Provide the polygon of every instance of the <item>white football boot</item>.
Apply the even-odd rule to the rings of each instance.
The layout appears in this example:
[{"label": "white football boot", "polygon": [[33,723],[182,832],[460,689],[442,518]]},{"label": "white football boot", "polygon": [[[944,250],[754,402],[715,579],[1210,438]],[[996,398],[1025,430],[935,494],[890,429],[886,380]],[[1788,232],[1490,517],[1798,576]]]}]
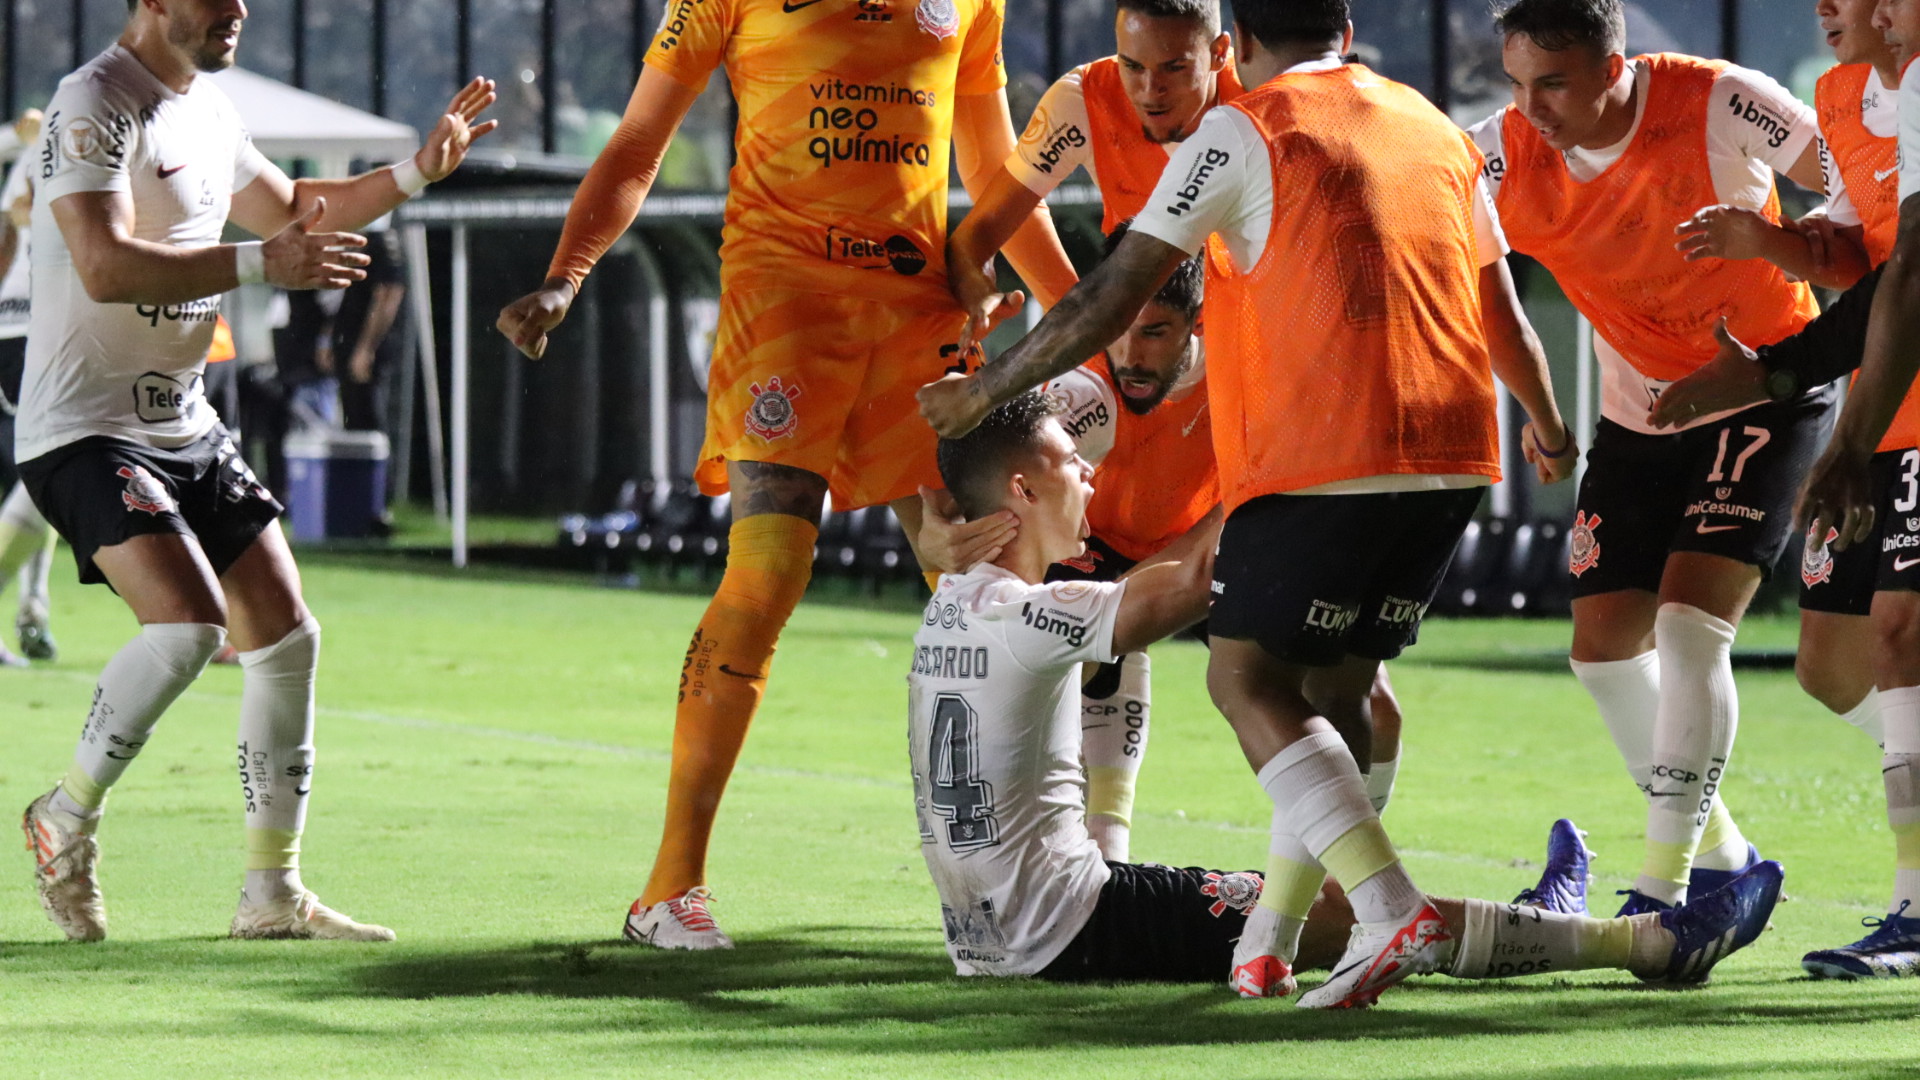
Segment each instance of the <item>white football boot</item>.
[{"label": "white football boot", "polygon": [[631,941],[668,949],[699,950],[732,949],[735,943],[717,925],[708,908],[713,894],[703,885],[646,907],[636,900],[630,909],[623,928],[623,936]]},{"label": "white football boot", "polygon": [[1277,942],[1280,914],[1272,909],[1256,903],[1249,911],[1241,937],[1236,941],[1229,981],[1233,989],[1243,998],[1286,997],[1297,988],[1290,963],[1278,954]]},{"label": "white football boot", "polygon": [[41,903],[49,917],[72,941],[100,941],[107,936],[107,920],[103,900],[95,875],[100,852],[94,834],[100,818],[86,819],[54,809],[50,803],[59,786],[33,801],[23,814],[22,827],[36,862],[36,886]]},{"label": "white football boot", "polygon": [[1366,1008],[1376,1003],[1381,993],[1411,975],[1434,972],[1443,963],[1439,947],[1453,939],[1450,929],[1430,901],[1404,924],[1354,925],[1347,949],[1326,982],[1303,995],[1297,1007],[1320,1009]]},{"label": "white football boot", "polygon": [[395,932],[383,926],[360,923],[322,904],[313,893],[302,889],[292,895],[254,903],[243,894],[230,928],[230,937],[238,939],[281,939],[389,942],[395,940]]}]

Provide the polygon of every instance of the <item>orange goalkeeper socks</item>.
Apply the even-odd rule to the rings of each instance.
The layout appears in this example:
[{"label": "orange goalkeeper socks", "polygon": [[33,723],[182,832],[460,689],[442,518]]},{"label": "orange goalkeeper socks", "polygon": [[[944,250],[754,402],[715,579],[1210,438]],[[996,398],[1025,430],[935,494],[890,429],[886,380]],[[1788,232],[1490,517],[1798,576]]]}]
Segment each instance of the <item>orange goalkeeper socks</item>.
[{"label": "orange goalkeeper socks", "polygon": [[681,675],[663,838],[641,904],[652,905],[704,882],[706,853],[716,810],[761,698],[778,636],[809,584],[817,526],[801,518],[782,514],[761,514],[734,521],[729,532],[730,549],[723,578],[689,645]]}]

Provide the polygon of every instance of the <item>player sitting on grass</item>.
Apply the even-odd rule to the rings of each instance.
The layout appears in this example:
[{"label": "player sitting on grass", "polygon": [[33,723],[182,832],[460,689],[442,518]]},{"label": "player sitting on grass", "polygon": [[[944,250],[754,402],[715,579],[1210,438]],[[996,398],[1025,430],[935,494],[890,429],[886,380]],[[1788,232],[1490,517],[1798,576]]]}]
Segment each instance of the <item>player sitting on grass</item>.
[{"label": "player sitting on grass", "polygon": [[[970,434],[939,443],[941,477],[969,520],[1008,510],[1019,529],[994,561],[942,577],[917,634],[911,675],[909,739],[922,850],[940,896],[948,950],[960,974],[1037,975],[1047,979],[1197,981],[1229,978],[1236,940],[1263,887],[1261,875],[1105,862],[1086,828],[1077,690],[1081,662],[1107,662],[1192,624],[1206,615],[1217,527],[1205,524],[1117,582],[1043,582],[1049,565],[1084,551],[1092,475],[1045,397],[1030,391],[997,408]],[[1722,958],[1758,937],[1778,896],[1781,868],[1766,861],[1714,893],[1673,910],[1608,920],[1480,900],[1434,900],[1450,931],[1407,959],[1415,971],[1479,978],[1618,967],[1644,978],[1697,982]],[[1325,896],[1313,909],[1297,958],[1301,966],[1325,966],[1340,955],[1354,916]],[[1350,1003],[1340,973],[1301,999],[1305,1008]],[[1584,863],[1575,882],[1543,881],[1537,892],[1584,891]]]}]

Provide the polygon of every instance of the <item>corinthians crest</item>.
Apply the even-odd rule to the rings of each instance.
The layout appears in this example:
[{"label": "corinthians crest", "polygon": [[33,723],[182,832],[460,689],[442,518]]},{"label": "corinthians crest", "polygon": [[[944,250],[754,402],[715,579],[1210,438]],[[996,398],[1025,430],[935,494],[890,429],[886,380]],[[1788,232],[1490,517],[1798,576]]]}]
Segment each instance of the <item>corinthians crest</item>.
[{"label": "corinthians crest", "polygon": [[1838,537],[1837,529],[1829,528],[1824,541],[1816,543],[1814,531],[1810,528],[1806,536],[1801,569],[1802,580],[1808,588],[1830,581],[1834,568],[1834,562],[1830,547],[1831,543]]},{"label": "corinthians crest", "polygon": [[791,435],[797,427],[798,417],[792,401],[802,395],[802,389],[798,384],[784,385],[780,377],[776,376],[769,379],[764,387],[757,383],[750,385],[749,390],[754,399],[745,414],[745,425],[749,431],[767,441],[773,440]]},{"label": "corinthians crest", "polygon": [[1236,911],[1245,912],[1259,900],[1263,886],[1262,879],[1253,873],[1237,872],[1223,874],[1210,870],[1205,876],[1205,883],[1199,889],[1203,895],[1215,898],[1208,910],[1216,918],[1221,917],[1230,908]]},{"label": "corinthians crest", "polygon": [[1570,548],[1569,569],[1571,574],[1577,578],[1596,565],[1602,551],[1594,532],[1601,523],[1601,517],[1597,514],[1589,518],[1584,511],[1578,511],[1570,536]]},{"label": "corinthians crest", "polygon": [[958,34],[960,24],[959,17],[954,0],[920,0],[915,12],[916,22],[921,29],[941,40]]}]

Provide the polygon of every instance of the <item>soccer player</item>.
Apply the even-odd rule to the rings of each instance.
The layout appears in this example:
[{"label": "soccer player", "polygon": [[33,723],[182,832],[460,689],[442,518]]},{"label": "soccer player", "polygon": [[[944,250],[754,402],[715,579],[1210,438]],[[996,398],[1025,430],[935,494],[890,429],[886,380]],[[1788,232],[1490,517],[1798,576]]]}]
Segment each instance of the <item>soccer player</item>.
[{"label": "soccer player", "polygon": [[[34,296],[16,441],[22,476],[38,506],[74,550],[82,582],[110,584],[139,620],[140,632],[102,671],[72,765],[56,788],[31,802],[24,819],[42,906],[69,939],[95,942],[108,932],[97,876],[97,834],[107,793],[144,746],[163,712],[230,638],[244,670],[238,744],[246,830],[246,880],[231,928],[233,937],[392,940],[392,930],[353,921],[321,904],[302,884],[298,859],[313,767],[313,697],[320,628],[302,601],[297,569],[275,520],[283,509],[250,473],[201,390],[221,293],[256,280],[291,289],[340,288],[362,275],[361,237],[340,230],[372,221],[460,164],[471,141],[495,126],[476,119],[494,98],[490,82],[478,78],[459,91],[419,152],[399,165],[346,180],[290,180],[252,145],[230,101],[200,74],[232,66],[247,8],[238,0],[132,0],[125,31],[114,45],[59,83],[35,156],[41,167],[32,223]],[[269,240],[220,244],[228,221]]]},{"label": "soccer player", "polygon": [[[1358,767],[1321,701],[1363,703],[1380,665],[1409,645],[1485,485],[1499,475],[1494,369],[1529,413],[1525,452],[1547,480],[1570,472],[1573,442],[1554,405],[1542,355],[1515,297],[1471,142],[1415,91],[1341,59],[1352,39],[1346,0],[1247,0],[1235,6],[1235,53],[1248,93],[1209,114],[1177,151],[1127,238],[1017,346],[973,376],[955,376],[921,390],[922,412],[946,438],[965,434],[997,403],[1070,368],[1119,333],[1177,264],[1206,247],[1208,386],[1226,518],[1214,571],[1208,686],[1275,807],[1266,888],[1235,954],[1235,985],[1249,997],[1290,993],[1301,925],[1328,871],[1347,892],[1360,927],[1333,979],[1305,1003],[1363,1004],[1433,956],[1451,936],[1443,919],[1408,876],[1369,801]],[[1317,699],[1307,691],[1311,679],[1344,691]]]},{"label": "soccer player", "polygon": [[1602,414],[1581,488],[1571,544],[1574,634],[1571,661],[1648,802],[1647,853],[1624,911],[1655,910],[1750,864],[1756,857],[1719,798],[1738,716],[1730,653],[1738,621],[1790,536],[1792,489],[1816,452],[1835,394],[1824,386],[1785,403],[1692,417],[1679,435],[1655,433],[1645,413],[1665,387],[1715,356],[1714,320],[1724,316],[1735,334],[1756,342],[1777,342],[1817,313],[1811,291],[1766,261],[1689,260],[1674,246],[1674,229],[1709,203],[1745,207],[1777,222],[1776,170],[1815,190],[1822,182],[1814,114],[1771,79],[1753,70],[1671,54],[1624,58],[1625,23],[1619,0],[1518,0],[1495,16],[1515,103],[1473,128],[1508,241],[1544,265],[1594,327],[1602,377]]},{"label": "soccer player", "polygon": [[1894,246],[1872,296],[1860,372],[1827,449],[1811,469],[1797,509],[1819,536],[1832,529],[1836,548],[1878,541],[1879,569],[1870,616],[1873,631],[1872,670],[1884,731],[1883,777],[1889,823],[1896,845],[1896,869],[1888,917],[1868,923],[1872,932],[1850,945],[1808,954],[1802,965],[1817,975],[1848,978],[1920,975],[1920,918],[1907,913],[1920,898],[1920,512],[1920,450],[1906,449],[1892,469],[1875,452],[1896,422],[1912,422],[1913,413],[1901,413],[1920,363],[1920,276],[1913,264],[1920,256],[1920,97],[1913,61],[1920,53],[1920,1],[1880,0],[1873,19],[1893,47],[1902,76],[1899,94],[1899,223]]},{"label": "soccer player", "polygon": [[[909,749],[922,850],[940,898],[949,955],[961,975],[1029,975],[1058,980],[1215,981],[1224,975],[1264,887],[1260,874],[1131,864],[1105,857],[1085,828],[1074,690],[1080,666],[1134,651],[1206,615],[1216,528],[1198,528],[1116,582],[1043,582],[1048,566],[1084,550],[1095,472],[1077,453],[1049,398],[1030,391],[998,407],[965,437],[940,443],[941,474],[967,518],[1012,513],[1021,527],[994,561],[942,578],[917,634],[909,685]],[[1779,864],[1768,863],[1685,908],[1610,920],[1479,900],[1435,900],[1432,908],[1448,929],[1441,942],[1405,958],[1411,973],[1443,971],[1466,979],[1622,967],[1644,978],[1698,981],[1721,959],[1758,936],[1778,894]],[[1354,915],[1331,896],[1314,905],[1297,957],[1302,968],[1327,965],[1339,956]],[[1302,1005],[1365,1004],[1336,992],[1344,977],[1337,973]],[[1549,869],[1547,876],[1584,894],[1585,862]],[[1538,893],[1556,893],[1556,881],[1544,879]]]},{"label": "soccer player", "polygon": [[[1897,92],[1899,77],[1893,50],[1872,23],[1875,0],[1819,0],[1819,21],[1840,62],[1817,82],[1815,105],[1826,150],[1822,159],[1828,196],[1827,229],[1773,225],[1755,210],[1715,206],[1684,225],[1683,244],[1696,254],[1724,258],[1764,257],[1797,276],[1807,276],[1804,256],[1809,238],[1832,242],[1840,253],[1860,251],[1862,262],[1878,267],[1891,252],[1897,229]],[[1800,630],[1796,672],[1803,689],[1880,745],[1881,725],[1871,669],[1872,631],[1868,621],[1879,563],[1878,542],[1835,551],[1830,538],[1808,535],[1803,550]],[[1902,452],[1913,448],[1909,423],[1895,422],[1876,453],[1876,469],[1895,469]],[[1822,283],[1851,285],[1860,277],[1842,272],[1841,280]],[[1759,393],[1740,404],[1766,400]]]},{"label": "soccer player", "polygon": [[[975,195],[1014,146],[1000,52],[1003,0],[869,0],[858,5],[768,0],[709,0],[669,5],[621,124],[578,191],[544,285],[503,310],[497,325],[527,356],[539,358],[593,265],[633,222],[675,129],[715,69],[723,65],[740,111],[721,249],[722,297],[697,480],[707,493],[732,493],[727,569],[689,645],[682,671],[663,836],[648,883],[628,913],[625,936],[661,947],[707,949],[732,946],[711,915],[705,861],[717,807],[767,682],[776,640],[809,582],[817,524],[829,491],[836,510],[890,503],[912,542],[919,542],[919,486],[936,482],[932,435],[912,417],[914,389],[945,371],[963,371],[976,355],[958,344],[966,320],[948,294],[944,247],[950,159]],[[1009,254],[1041,295],[1060,295],[1071,282],[1071,267],[1040,211]]]},{"label": "soccer player", "polygon": [[[19,666],[32,659],[53,660],[58,652],[49,627],[48,582],[55,536],[18,480],[13,455],[13,420],[24,365],[29,306],[29,272],[32,156],[24,153],[13,163],[0,187],[0,485],[9,491],[0,504],[0,594],[18,574],[21,596],[15,623],[22,656],[16,656],[0,644],[0,666]],[[10,126],[12,134],[24,144],[31,144],[38,138],[42,117],[38,110],[28,110]]]}]

